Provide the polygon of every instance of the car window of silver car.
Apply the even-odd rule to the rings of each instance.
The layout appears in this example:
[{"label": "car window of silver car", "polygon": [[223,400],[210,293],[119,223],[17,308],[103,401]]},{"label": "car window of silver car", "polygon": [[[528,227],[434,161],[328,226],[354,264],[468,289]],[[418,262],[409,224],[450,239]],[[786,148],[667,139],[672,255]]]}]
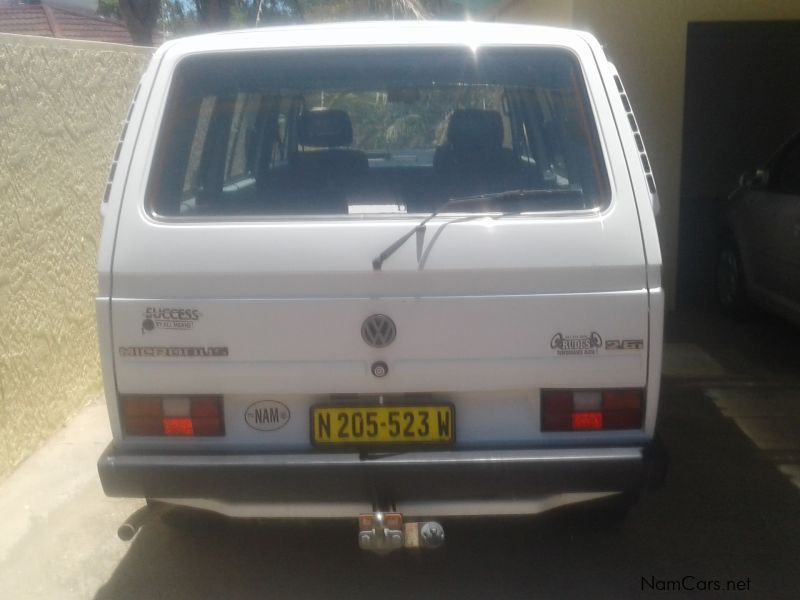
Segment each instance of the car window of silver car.
[{"label": "car window of silver car", "polygon": [[788,148],[780,158],[774,168],[770,178],[771,187],[776,192],[785,194],[800,195],[800,142],[796,142]]}]

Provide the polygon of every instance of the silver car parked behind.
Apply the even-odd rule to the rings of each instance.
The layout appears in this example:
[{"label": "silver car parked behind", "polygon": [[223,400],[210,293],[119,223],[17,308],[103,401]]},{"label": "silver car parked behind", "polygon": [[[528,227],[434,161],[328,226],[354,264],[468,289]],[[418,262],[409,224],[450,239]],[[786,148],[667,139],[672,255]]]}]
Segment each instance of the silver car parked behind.
[{"label": "silver car parked behind", "polygon": [[717,295],[722,308],[728,313],[741,314],[751,302],[800,324],[800,131],[786,141],[764,168],[742,175],[737,189],[731,194],[724,218],[724,227],[717,260]]}]

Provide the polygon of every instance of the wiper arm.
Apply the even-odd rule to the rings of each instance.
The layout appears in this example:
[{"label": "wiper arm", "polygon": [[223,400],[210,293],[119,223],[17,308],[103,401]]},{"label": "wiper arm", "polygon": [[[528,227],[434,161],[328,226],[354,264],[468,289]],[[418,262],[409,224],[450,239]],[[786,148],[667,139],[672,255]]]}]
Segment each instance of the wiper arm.
[{"label": "wiper arm", "polygon": [[454,206],[479,204],[489,202],[503,202],[517,200],[525,200],[533,198],[548,198],[558,196],[573,196],[582,194],[581,190],[561,189],[516,189],[464,197],[450,198],[409,231],[391,244],[371,261],[374,271],[380,271],[383,263],[410,239],[415,233],[423,231],[428,222],[449,208]]}]

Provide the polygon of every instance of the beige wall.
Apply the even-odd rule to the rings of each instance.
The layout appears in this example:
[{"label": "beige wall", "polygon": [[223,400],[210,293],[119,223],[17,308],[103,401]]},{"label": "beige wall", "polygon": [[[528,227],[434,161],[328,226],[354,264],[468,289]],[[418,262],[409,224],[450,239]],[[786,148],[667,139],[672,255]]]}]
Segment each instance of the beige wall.
[{"label": "beige wall", "polygon": [[677,259],[680,175],[687,23],[698,21],[742,21],[800,19],[800,0],[561,0],[520,0],[507,3],[496,19],[502,21],[542,22],[587,30],[595,34],[603,45],[609,57],[617,66],[633,104],[655,173],[660,195],[662,212],[658,220],[664,257],[664,276],[670,307],[674,307]]},{"label": "beige wall", "polygon": [[501,22],[523,22],[562,27],[572,25],[572,10],[573,0],[509,0],[500,3],[498,7],[490,10],[487,16]]},{"label": "beige wall", "polygon": [[99,233],[99,205],[109,164],[132,91],[150,55],[147,50],[115,45],[66,41],[0,34],[0,478],[8,472],[81,406],[102,393],[94,321],[95,257]]}]

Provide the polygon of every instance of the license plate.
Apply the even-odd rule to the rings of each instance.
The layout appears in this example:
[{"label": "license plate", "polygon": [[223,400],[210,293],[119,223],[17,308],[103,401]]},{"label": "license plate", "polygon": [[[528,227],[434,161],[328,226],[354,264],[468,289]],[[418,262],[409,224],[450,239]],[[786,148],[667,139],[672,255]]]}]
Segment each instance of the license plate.
[{"label": "license plate", "polygon": [[317,406],[311,408],[311,435],[313,444],[326,446],[407,444],[451,444],[455,439],[454,422],[454,410],[452,405],[433,406],[355,406],[339,407]]}]

